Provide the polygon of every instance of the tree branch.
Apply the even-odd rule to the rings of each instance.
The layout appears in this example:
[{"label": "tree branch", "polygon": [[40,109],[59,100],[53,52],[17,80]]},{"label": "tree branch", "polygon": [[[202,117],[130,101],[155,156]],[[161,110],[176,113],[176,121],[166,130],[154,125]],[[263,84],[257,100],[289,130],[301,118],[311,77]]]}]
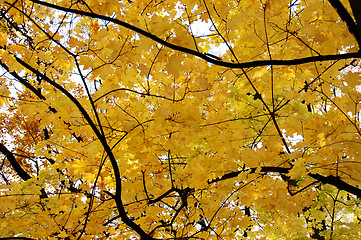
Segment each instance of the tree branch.
[{"label": "tree branch", "polygon": [[[307,175],[320,182],[324,184],[329,184],[335,187],[340,190],[343,190],[356,196],[361,199],[361,189],[353,186],[347,183],[339,178],[332,175],[326,176],[324,176],[318,173],[314,174],[315,173],[308,173]],[[225,174],[221,177],[206,181],[209,183],[207,184],[210,184],[215,183],[220,181],[237,177],[237,176],[243,172],[249,172],[249,174],[256,173],[257,167],[253,167],[255,168],[251,168],[238,171],[232,172]],[[261,167],[259,172],[264,173],[269,173],[271,172],[283,174],[287,174],[291,169],[292,168],[280,167],[275,167],[268,166],[264,167]]]},{"label": "tree branch", "polygon": [[[218,182],[223,180],[230,179],[236,177],[243,172],[249,172],[249,174],[251,174],[256,173],[257,169],[257,167],[252,167],[254,168],[249,168],[238,171],[228,173],[223,175],[223,176],[210,180],[207,181],[208,184],[210,184]],[[277,167],[267,166],[265,167],[261,167],[260,170],[261,173],[264,173],[273,172],[287,174],[291,168],[281,167]]]},{"label": "tree branch", "polygon": [[36,95],[39,99],[44,100],[45,100],[45,98],[41,93],[39,89],[37,89],[33,86],[26,80],[19,76],[16,72],[12,71],[12,72],[9,71],[9,67],[5,64],[1,62],[0,61],[0,66],[1,66],[9,73],[14,77],[22,84]]},{"label": "tree branch", "polygon": [[[329,2],[337,12],[340,17],[346,24],[348,28],[350,33],[354,36],[358,43],[360,49],[361,47],[361,35],[355,22],[349,13],[343,5],[339,0],[328,0]],[[359,2],[359,0],[357,0],[354,2]],[[350,3],[354,1],[350,0]],[[354,14],[355,16],[355,12],[354,10]]]},{"label": "tree branch", "polygon": [[115,193],[113,199],[115,201],[119,214],[121,217],[122,221],[140,235],[141,239],[148,240],[154,239],[147,234],[143,229],[132,220],[128,216],[123,203],[121,196],[121,187],[122,189],[121,177],[117,161],[110,147],[107,142],[106,138],[102,135],[84,107],[81,104],[73,95],[60,85],[52,80],[44,74],[39,71],[28,64],[18,57],[14,56],[17,62],[27,69],[32,72],[57,89],[65,95],[77,108],[79,110],[90,126],[92,130],[99,140],[103,147],[106,153],[110,160],[113,169],[115,180],[115,186],[116,184]]},{"label": "tree branch", "polygon": [[201,53],[197,51],[170,43],[146,31],[123,21],[91,12],[81,11],[83,10],[72,9],[41,1],[37,0],[29,0],[34,3],[35,3],[65,12],[69,12],[97,19],[108,21],[131,30],[137,33],[153,40],[171,49],[196,56],[210,63],[220,66],[231,68],[248,68],[261,66],[278,65],[286,65],[286,66],[303,64],[307,63],[324,61],[345,59],[354,58],[361,58],[361,51],[357,52],[340,54],[313,56],[303,58],[287,60],[260,60],[240,63],[228,62],[223,61],[212,58],[206,53]]},{"label": "tree branch", "polygon": [[1,142],[0,145],[0,152],[4,154],[7,158],[9,161],[11,165],[15,171],[20,177],[21,178],[25,181],[31,178],[31,177],[19,164],[16,160],[12,152],[10,152]]},{"label": "tree branch", "polygon": [[359,198],[361,198],[361,189],[353,186],[340,179],[341,178],[330,175],[326,177],[321,175],[317,173],[316,174],[310,173],[307,175],[325,184],[329,184],[334,186],[340,190],[343,190],[357,196]]},{"label": "tree branch", "polygon": [[350,5],[352,9],[354,17],[356,21],[356,25],[358,30],[359,35],[361,35],[361,1],[359,0],[349,0]]}]

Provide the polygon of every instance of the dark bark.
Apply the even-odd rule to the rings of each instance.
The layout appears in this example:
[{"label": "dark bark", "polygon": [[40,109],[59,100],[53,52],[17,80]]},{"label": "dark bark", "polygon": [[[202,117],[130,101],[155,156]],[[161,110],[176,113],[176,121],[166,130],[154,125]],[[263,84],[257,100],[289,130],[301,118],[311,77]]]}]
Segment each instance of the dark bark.
[{"label": "dark bark", "polygon": [[[341,179],[340,177],[336,177],[332,175],[326,176],[316,173],[309,173],[308,176],[311,177],[319,182],[323,184],[329,184],[335,186],[338,190],[343,190],[356,196],[358,197],[356,198],[361,198],[361,189],[357,187],[351,185],[342,180]],[[232,172],[225,174],[222,176],[215,179],[208,180],[209,184],[237,177],[240,173],[244,172],[248,172],[249,174],[256,173],[257,168],[251,168],[243,170]],[[287,174],[291,169],[292,168],[280,167],[275,167],[268,166],[264,167],[261,167],[259,172],[262,173],[274,173]]]},{"label": "dark bark", "polygon": [[303,58],[287,60],[261,60],[245,62],[241,63],[221,61],[211,57],[206,53],[202,53],[198,51],[180,46],[173,44],[162,39],[153,34],[132,25],[123,21],[91,12],[88,12],[76,9],[72,9],[60,6],[46,2],[37,0],[31,0],[31,2],[35,3],[55,9],[66,12],[78,14],[82,16],[87,16],[95,19],[99,19],[111,22],[113,23],[131,30],[139,34],[155,41],[171,49],[196,56],[210,63],[220,66],[231,68],[249,68],[261,66],[278,65],[288,66],[293,65],[297,65],[314,62],[328,61],[345,59],[354,58],[361,58],[361,52],[348,53],[344,54],[325,55],[313,56]]},{"label": "dark bark", "polygon": [[39,99],[44,100],[45,100],[45,98],[41,93],[40,89],[38,89],[33,86],[25,79],[24,79],[17,74],[17,73],[13,71],[11,72],[9,71],[9,67],[5,64],[0,62],[0,66],[1,66],[9,73],[18,81],[35,94]]},{"label": "dark bark", "polygon": [[[360,49],[361,47],[361,41],[360,26],[357,26],[355,22],[349,13],[343,5],[339,0],[329,0],[330,3],[337,12],[340,17],[346,24],[348,28],[350,33],[354,36],[358,43]],[[349,0],[351,5],[351,2],[355,2],[355,7],[361,7],[360,0]],[[355,11],[361,12],[359,11],[361,10],[357,10],[353,8],[352,8],[355,16]]]},{"label": "dark bark", "polygon": [[12,152],[10,152],[1,142],[0,144],[0,152],[6,156],[6,157],[9,161],[11,165],[15,171],[19,176],[19,177],[25,181],[31,178],[31,177],[19,164],[16,160],[15,157]]},{"label": "dark bark", "polygon": [[307,175],[325,184],[329,184],[334,186],[338,188],[339,190],[343,190],[355,195],[359,198],[361,198],[361,189],[353,186],[340,179],[341,178],[330,175],[328,176],[327,177],[317,173],[316,174],[310,173]]},{"label": "dark bark", "polygon": [[142,228],[131,219],[129,217],[125,209],[121,196],[122,183],[121,182],[121,177],[117,161],[114,156],[110,147],[107,142],[106,138],[102,134],[88,113],[77,99],[73,95],[60,85],[39,71],[28,64],[18,57],[14,56],[17,62],[43,80],[64,94],[77,108],[81,113],[90,126],[95,135],[97,136],[105,151],[111,163],[116,183],[115,194],[111,194],[111,195],[115,202],[120,216],[123,222],[130,227],[136,232],[138,233],[142,240],[149,240],[154,239],[147,234]]},{"label": "dark bark", "polygon": [[359,34],[360,36],[361,34],[361,1],[359,0],[349,0],[350,5],[352,9],[353,13],[356,23]]}]

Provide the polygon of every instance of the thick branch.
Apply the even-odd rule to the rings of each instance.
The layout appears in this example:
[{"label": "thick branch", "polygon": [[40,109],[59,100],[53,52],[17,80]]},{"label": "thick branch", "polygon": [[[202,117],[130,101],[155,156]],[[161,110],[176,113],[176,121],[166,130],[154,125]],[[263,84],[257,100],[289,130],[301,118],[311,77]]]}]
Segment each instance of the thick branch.
[{"label": "thick branch", "polygon": [[350,5],[352,9],[354,17],[355,18],[358,31],[359,35],[361,35],[361,1],[359,0],[349,0]]},{"label": "thick branch", "polygon": [[[21,178],[25,181],[31,178],[31,177],[19,164],[16,160],[13,153],[8,150],[4,145],[0,143],[0,152],[4,154],[7,158],[15,171],[20,177]],[[48,196],[44,189],[43,188],[40,190],[41,194],[40,197],[43,198],[47,198]]]},{"label": "thick branch", "polygon": [[4,145],[0,143],[0,152],[6,156],[10,163],[13,168],[18,175],[25,181],[31,178],[31,177],[19,164],[16,160],[14,156]]},{"label": "thick branch", "polygon": [[[343,5],[339,0],[328,0],[333,7],[337,12],[340,17],[346,24],[348,28],[350,33],[353,34],[358,43],[360,49],[361,47],[361,35],[359,30],[357,27],[355,22],[349,13]],[[350,5],[352,1],[353,2],[358,2],[358,3],[360,7],[360,0],[350,0]],[[355,11],[353,10],[354,11],[354,15],[355,15]],[[360,12],[360,10],[357,11]]]},{"label": "thick branch", "polygon": [[1,66],[9,73],[14,77],[22,84],[31,91],[39,98],[42,100],[45,100],[45,98],[38,89],[37,89],[33,86],[26,80],[19,76],[16,72],[12,71],[12,72],[9,71],[9,67],[5,64],[1,62],[0,61],[0,66]]},{"label": "thick branch", "polygon": [[[356,196],[361,199],[361,189],[353,186],[349,184],[337,177],[331,175],[327,176],[324,176],[320,174],[309,173],[308,176],[309,176],[320,182],[324,184],[329,184],[336,187],[337,189],[342,190],[343,190]],[[215,179],[209,180],[208,181],[209,184],[236,177],[243,172],[256,173],[257,168],[255,167],[256,168],[251,168],[239,171],[237,171],[225,174],[224,175],[220,177]],[[261,167],[259,172],[264,173],[275,172],[273,173],[287,174],[291,169],[292,168],[280,167],[271,167],[267,166],[265,167]]]},{"label": "thick branch", "polygon": [[[253,167],[255,168],[251,168],[233,172],[228,173],[223,175],[223,176],[210,180],[207,181],[208,183],[209,184],[236,177],[243,172],[249,172],[249,174],[251,174],[256,173],[257,169],[257,167]],[[288,173],[291,168],[279,167],[269,167],[265,166],[267,167],[261,167],[260,171],[258,172],[264,173],[273,172],[280,173],[284,173],[284,174]]]},{"label": "thick branch", "polygon": [[18,57],[14,56],[18,63],[35,74],[48,83],[63,93],[78,109],[86,120],[90,126],[92,130],[99,140],[108,156],[112,165],[113,170],[116,183],[115,195],[112,196],[117,206],[117,208],[122,220],[126,225],[130,227],[141,236],[141,239],[145,239],[149,240],[154,239],[147,234],[143,229],[132,220],[128,216],[121,198],[121,177],[117,161],[114,156],[111,149],[108,144],[106,138],[102,135],[93,121],[87,112],[81,104],[73,95],[60,85],[52,80],[44,74],[39,71],[28,64]]},{"label": "thick branch", "polygon": [[352,58],[361,58],[361,52],[348,53],[344,54],[324,55],[307,57],[303,58],[288,60],[262,60],[239,63],[227,62],[219,60],[209,57],[209,55],[205,53],[201,53],[197,51],[170,43],[146,31],[123,21],[91,12],[84,11],[75,9],[71,9],[53,4],[37,0],[29,0],[32,2],[65,12],[69,12],[97,19],[108,21],[131,30],[137,33],[153,40],[171,49],[181,52],[193,55],[203,59],[210,63],[221,66],[232,68],[248,68],[261,66],[276,65],[296,65],[308,63],[313,62],[336,60]]},{"label": "thick branch", "polygon": [[361,198],[361,189],[353,186],[345,182],[338,177],[333,176],[331,175],[326,177],[321,175],[317,173],[315,174],[310,173],[307,175],[325,184],[329,184],[334,186],[340,190],[343,190],[357,196],[359,198]]}]

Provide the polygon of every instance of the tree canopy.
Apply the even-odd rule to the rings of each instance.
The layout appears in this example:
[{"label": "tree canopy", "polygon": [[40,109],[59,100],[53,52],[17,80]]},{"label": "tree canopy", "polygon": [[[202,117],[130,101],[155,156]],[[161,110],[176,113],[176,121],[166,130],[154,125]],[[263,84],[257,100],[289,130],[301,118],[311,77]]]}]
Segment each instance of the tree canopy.
[{"label": "tree canopy", "polygon": [[361,153],[360,105],[361,9],[359,0],[195,0],[43,0],[1,0],[0,5],[0,63],[1,67],[0,90],[0,239],[294,239],[361,239],[361,207]]}]

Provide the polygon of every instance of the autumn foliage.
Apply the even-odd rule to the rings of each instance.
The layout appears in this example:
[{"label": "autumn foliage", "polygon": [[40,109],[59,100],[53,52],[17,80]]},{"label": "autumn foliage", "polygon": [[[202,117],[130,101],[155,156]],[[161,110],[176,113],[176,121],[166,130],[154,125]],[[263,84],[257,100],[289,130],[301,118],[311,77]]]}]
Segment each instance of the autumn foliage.
[{"label": "autumn foliage", "polygon": [[361,9],[359,0],[233,0],[165,0],[1,0],[0,5],[0,134],[0,239],[294,239],[361,239],[361,187],[361,131],[360,127]]}]

